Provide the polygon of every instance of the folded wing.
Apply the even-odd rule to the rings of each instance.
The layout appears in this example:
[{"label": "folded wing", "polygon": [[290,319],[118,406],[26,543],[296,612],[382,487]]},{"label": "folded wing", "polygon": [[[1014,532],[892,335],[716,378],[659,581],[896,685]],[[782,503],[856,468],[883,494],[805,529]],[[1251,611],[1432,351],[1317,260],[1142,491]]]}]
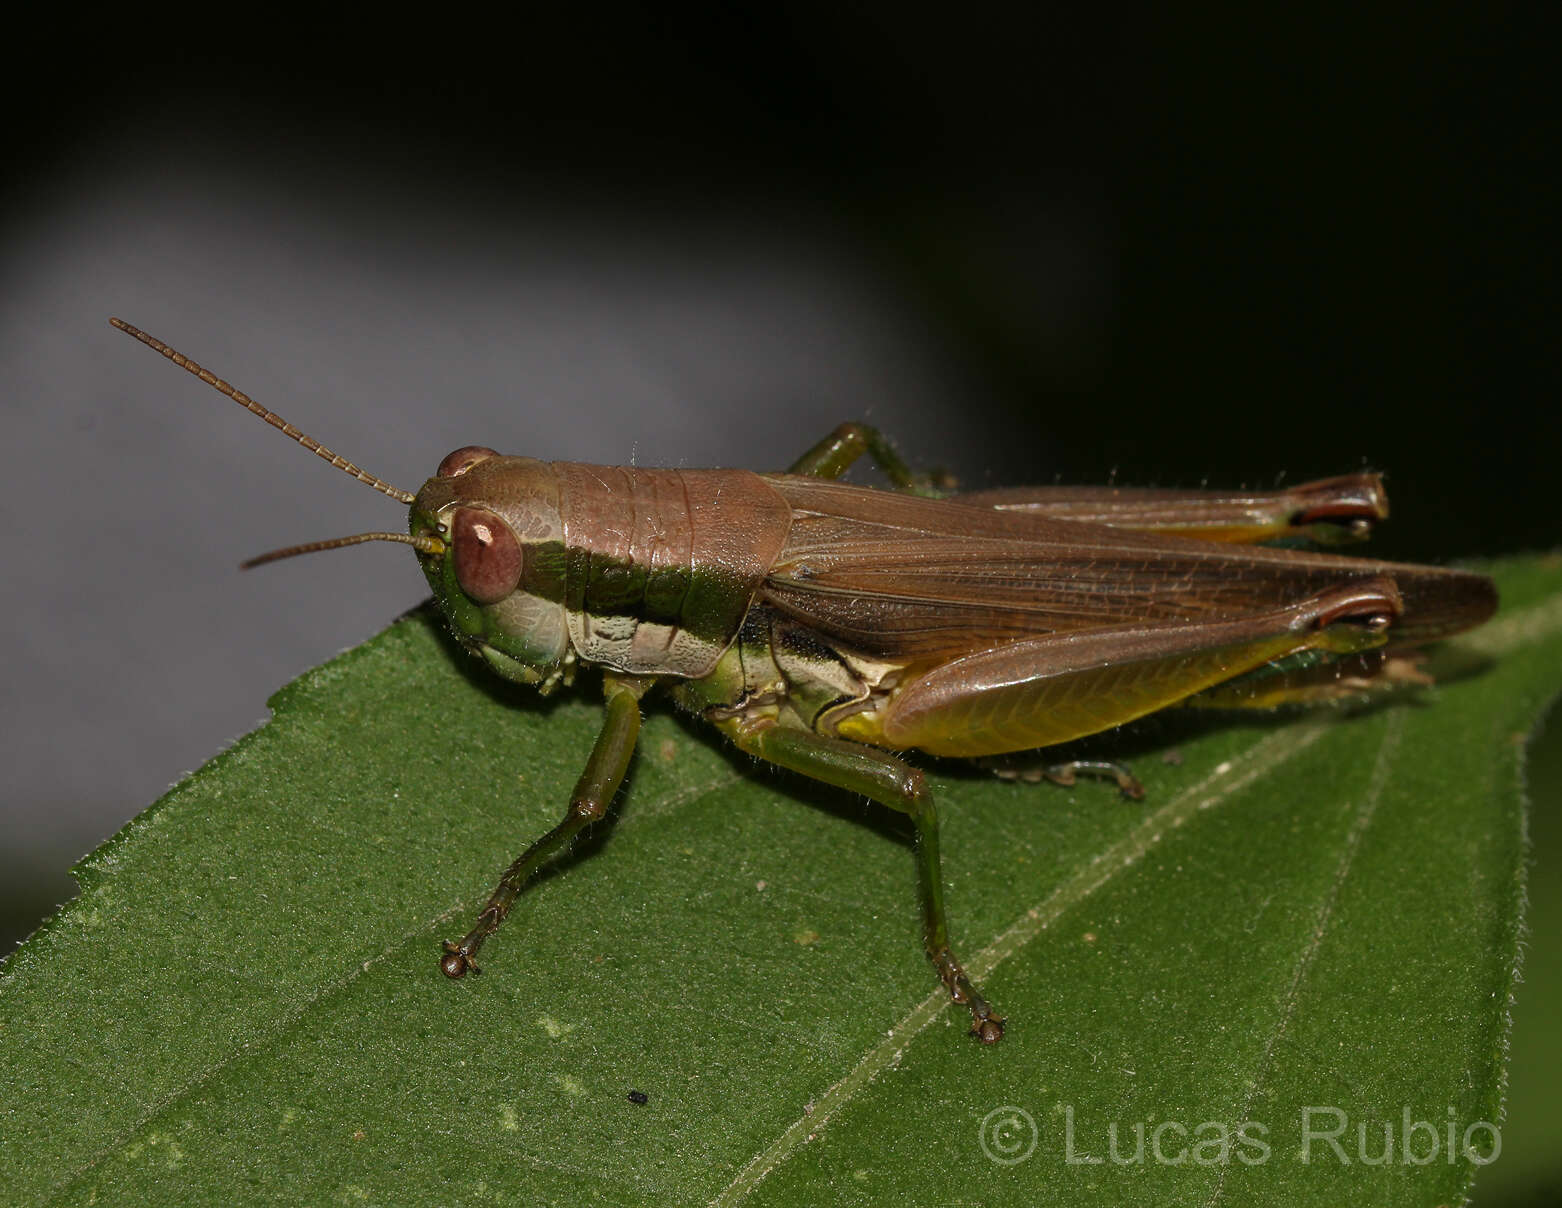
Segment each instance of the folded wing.
[{"label": "folded wing", "polygon": [[855,650],[886,659],[942,660],[1039,635],[1120,625],[1227,620],[1286,607],[1327,588],[1384,576],[1393,579],[1405,603],[1389,643],[1402,648],[1436,639],[1484,620],[1495,609],[1495,593],[1486,577],[1464,572],[1262,547],[1225,545],[874,490],[813,477],[766,476],[793,509],[789,539],[760,589],[760,599]]}]

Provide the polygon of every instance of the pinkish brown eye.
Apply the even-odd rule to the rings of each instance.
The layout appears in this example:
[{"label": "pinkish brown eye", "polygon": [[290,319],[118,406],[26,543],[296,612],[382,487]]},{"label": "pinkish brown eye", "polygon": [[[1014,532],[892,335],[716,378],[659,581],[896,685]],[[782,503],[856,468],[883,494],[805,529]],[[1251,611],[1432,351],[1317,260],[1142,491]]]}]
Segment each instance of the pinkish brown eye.
[{"label": "pinkish brown eye", "polygon": [[495,450],[482,446],[464,446],[448,454],[441,462],[436,472],[436,477],[450,477],[463,474],[479,462],[498,455]]},{"label": "pinkish brown eye", "polygon": [[456,581],[464,593],[478,605],[492,604],[510,595],[518,585],[523,567],[523,552],[517,539],[506,523],[495,513],[482,508],[468,507],[458,509],[453,516],[451,528]]}]

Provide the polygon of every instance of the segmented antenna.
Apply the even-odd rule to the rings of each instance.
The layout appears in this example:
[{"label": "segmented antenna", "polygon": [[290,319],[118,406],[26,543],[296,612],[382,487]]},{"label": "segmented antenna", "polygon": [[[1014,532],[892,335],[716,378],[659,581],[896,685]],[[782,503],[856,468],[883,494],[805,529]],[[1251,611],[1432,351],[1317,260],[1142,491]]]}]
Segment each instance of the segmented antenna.
[{"label": "segmented antenna", "polygon": [[[111,324],[161,354],[259,417],[307,449],[353,477],[401,503],[410,505],[415,499],[414,495],[389,484],[336,454],[242,392],[167,345],[118,318],[110,318]],[[312,549],[329,546],[298,547],[294,552],[307,552]],[[413,539],[397,535],[391,539],[409,542]],[[267,555],[246,565],[271,559],[272,555]],[[380,539],[381,535],[365,535],[365,539]]]},{"label": "segmented antenna", "polygon": [[373,541],[389,541],[411,545],[421,552],[437,555],[442,554],[446,548],[445,541],[433,536],[415,536],[393,532],[370,532],[360,534],[302,544],[271,551],[247,560],[241,564],[241,569],[247,569],[267,563],[299,555],[341,548]]}]

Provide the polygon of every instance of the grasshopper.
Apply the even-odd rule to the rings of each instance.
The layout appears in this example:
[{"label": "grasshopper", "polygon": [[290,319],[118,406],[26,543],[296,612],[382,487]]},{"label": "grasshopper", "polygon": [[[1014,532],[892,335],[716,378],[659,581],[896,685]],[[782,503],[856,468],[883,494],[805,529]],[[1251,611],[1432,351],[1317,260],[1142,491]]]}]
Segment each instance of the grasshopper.
[{"label": "grasshopper", "polygon": [[[410,544],[456,639],[500,675],[550,694],[585,664],[603,669],[604,723],[561,820],[510,864],[464,938],[444,943],[440,967],[451,979],[479,971],[475,959],[533,874],[608,810],[635,752],[644,694],[659,686],[753,757],[866,797],[907,815],[915,827],[925,950],[952,1001],[970,1009],[972,1034],[989,1045],[1003,1037],[1004,1020],[969,979],[951,947],[940,867],[938,814],[927,780],[900,752],[979,758],[1051,747],[1180,703],[1254,707],[1343,698],[1417,681],[1416,648],[1483,622],[1496,610],[1495,586],[1481,574],[1262,545],[1280,538],[1327,545],[1362,539],[1388,511],[1380,477],[1366,472],[1266,493],[1055,487],[950,494],[908,468],[874,428],[844,424],[781,473],[598,466],[503,455],[476,445],[450,452],[415,496],[366,473],[158,340],[115,318],[115,325],[236,401],[321,457],[410,508],[408,532],[367,533],[276,550],[244,565],[375,540]],[[1080,772],[1110,776],[1129,797],[1143,794],[1137,780],[1115,764],[1071,762],[1045,768],[1047,778],[1070,784]],[[851,486],[836,479],[866,453],[897,489]]]}]

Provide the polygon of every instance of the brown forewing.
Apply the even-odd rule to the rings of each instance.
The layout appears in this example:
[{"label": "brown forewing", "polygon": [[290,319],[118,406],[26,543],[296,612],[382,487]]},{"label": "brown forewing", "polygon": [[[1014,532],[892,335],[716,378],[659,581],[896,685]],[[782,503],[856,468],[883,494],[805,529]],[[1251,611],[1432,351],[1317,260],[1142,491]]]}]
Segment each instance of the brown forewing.
[{"label": "brown forewing", "polygon": [[1392,644],[1401,648],[1432,640],[1483,621],[1496,607],[1490,580],[1467,572],[1262,547],[1226,545],[920,498],[807,477],[767,476],[793,510],[788,540],[760,589],[760,599],[848,646],[879,657],[941,660],[1042,634],[1125,624],[1230,619],[1286,606],[1329,587],[1386,575],[1394,578],[1406,608],[1394,626]]}]

